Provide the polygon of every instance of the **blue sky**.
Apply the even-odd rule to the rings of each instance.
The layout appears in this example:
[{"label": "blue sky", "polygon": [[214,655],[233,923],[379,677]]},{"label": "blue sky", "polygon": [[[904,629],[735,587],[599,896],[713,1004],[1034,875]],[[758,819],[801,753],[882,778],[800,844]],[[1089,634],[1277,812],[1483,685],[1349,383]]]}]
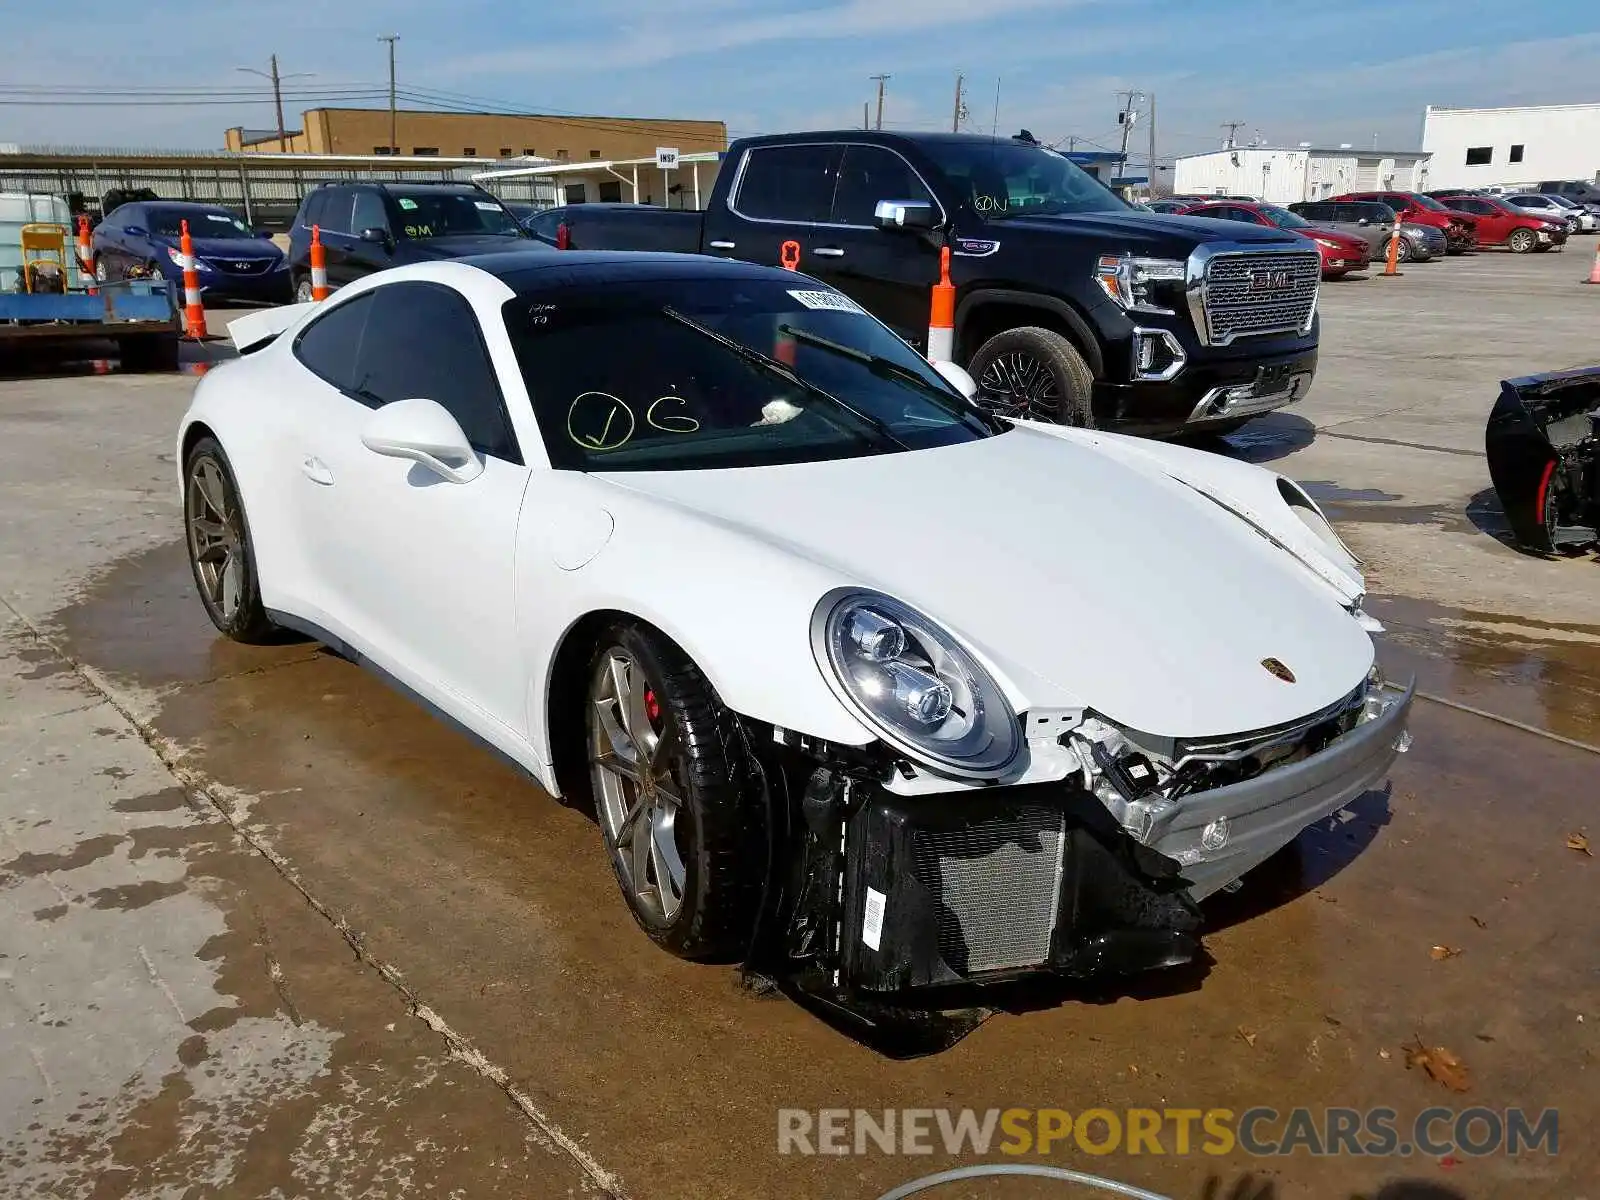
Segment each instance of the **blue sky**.
[{"label": "blue sky", "polygon": [[287,85],[286,116],[292,127],[301,108],[340,102],[294,91],[371,93],[387,78],[380,33],[399,32],[399,84],[489,98],[527,110],[724,119],[733,133],[859,124],[874,73],[890,73],[885,124],[911,128],[948,128],[956,71],[967,74],[972,125],[987,128],[994,118],[996,79],[1002,132],[1025,126],[1050,142],[1075,134],[1084,148],[1117,144],[1115,91],[1131,86],[1156,93],[1161,156],[1217,146],[1220,122],[1236,120],[1271,143],[1418,144],[1424,104],[1477,105],[1600,101],[1600,5],[1548,0],[1489,6],[1458,0],[1339,0],[1324,4],[1157,0],[601,0],[528,4],[499,0],[344,0],[296,13],[244,1],[78,0],[70,22],[0,20],[0,90],[68,81],[87,86],[202,89],[210,103],[123,103],[115,107],[0,105],[0,142],[216,147],[227,125],[271,126],[271,102],[238,91],[265,86],[234,66],[261,67],[275,50],[284,72],[314,72]]}]

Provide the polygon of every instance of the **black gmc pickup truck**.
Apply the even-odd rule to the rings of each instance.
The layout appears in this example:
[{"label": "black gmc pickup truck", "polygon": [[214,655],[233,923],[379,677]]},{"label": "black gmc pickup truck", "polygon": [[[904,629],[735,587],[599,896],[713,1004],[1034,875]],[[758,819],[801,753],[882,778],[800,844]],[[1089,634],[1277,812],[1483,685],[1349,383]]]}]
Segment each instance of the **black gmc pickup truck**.
[{"label": "black gmc pickup truck", "polygon": [[1162,215],[1134,209],[1066,158],[1023,134],[1017,137],[841,131],[748,138],[732,144],[705,212],[578,204],[539,219],[573,249],[677,250],[779,264],[784,242],[799,244],[799,269],[849,295],[919,349],[926,350],[931,287],[939,278],[940,247],[948,244],[957,296],[954,358],[978,380],[981,400],[1003,414],[1157,434],[1193,429],[1221,432],[1304,396],[1316,367],[1320,262],[1315,245],[1293,233],[1240,223]]}]

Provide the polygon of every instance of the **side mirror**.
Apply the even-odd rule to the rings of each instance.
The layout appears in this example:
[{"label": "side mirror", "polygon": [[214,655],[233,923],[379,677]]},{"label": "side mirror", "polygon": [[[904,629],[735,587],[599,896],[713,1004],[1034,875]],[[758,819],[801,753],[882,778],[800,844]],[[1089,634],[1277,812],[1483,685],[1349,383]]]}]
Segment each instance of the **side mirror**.
[{"label": "side mirror", "polygon": [[1357,222],[1359,226],[1370,226],[1370,218],[1364,217],[1360,217]]},{"label": "side mirror", "polygon": [[874,224],[881,229],[914,229],[925,230],[934,228],[937,222],[937,211],[931,202],[920,200],[886,200],[876,203],[874,214]]},{"label": "side mirror", "polygon": [[467,484],[483,472],[483,463],[471,446],[455,418],[437,402],[424,398],[414,398],[383,405],[368,418],[362,430],[361,439],[365,447],[377,454],[419,462],[450,483]]},{"label": "side mirror", "polygon": [[149,237],[149,232],[145,227],[138,225],[128,225],[124,227],[124,233],[133,237]]},{"label": "side mirror", "polygon": [[360,232],[359,239],[363,242],[379,245],[386,249],[390,249],[391,241],[390,234],[386,229],[379,227],[369,227]]},{"label": "side mirror", "polygon": [[970,402],[976,399],[978,392],[978,385],[969,372],[954,363],[945,361],[937,361],[932,364],[937,373],[960,392]]}]

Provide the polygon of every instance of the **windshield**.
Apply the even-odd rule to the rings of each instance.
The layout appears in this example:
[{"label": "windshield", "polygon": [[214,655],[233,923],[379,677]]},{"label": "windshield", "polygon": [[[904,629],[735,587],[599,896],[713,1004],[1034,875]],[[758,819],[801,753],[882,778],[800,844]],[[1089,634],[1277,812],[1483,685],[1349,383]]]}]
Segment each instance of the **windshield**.
[{"label": "windshield", "polygon": [[147,210],[150,232],[155,235],[176,238],[180,237],[182,222],[188,221],[191,236],[195,238],[220,239],[254,238],[252,231],[238,218],[223,210],[190,210],[171,208],[152,208]]},{"label": "windshield", "polygon": [[512,298],[504,307],[504,317],[551,462],[558,469],[589,471],[691,470],[830,460],[951,445],[994,435],[996,428],[900,339],[842,295],[807,282],[721,277],[634,283]]},{"label": "windshield", "polygon": [[1443,212],[1451,211],[1444,204],[1432,197],[1420,194],[1415,194],[1410,198],[1421,207]]},{"label": "windshield", "polygon": [[1286,209],[1270,205],[1258,205],[1258,210],[1277,227],[1285,229],[1296,229],[1309,227],[1311,223],[1299,215]]},{"label": "windshield", "polygon": [[515,219],[495,200],[481,193],[423,192],[410,194],[394,194],[394,201],[399,210],[401,235],[412,240],[461,235],[487,235],[520,236],[520,229]]},{"label": "windshield", "polygon": [[1002,141],[928,141],[919,145],[947,178],[953,191],[989,221],[1023,215],[1042,215],[1129,210],[1127,203],[1064,156],[1052,150],[1024,142]]}]

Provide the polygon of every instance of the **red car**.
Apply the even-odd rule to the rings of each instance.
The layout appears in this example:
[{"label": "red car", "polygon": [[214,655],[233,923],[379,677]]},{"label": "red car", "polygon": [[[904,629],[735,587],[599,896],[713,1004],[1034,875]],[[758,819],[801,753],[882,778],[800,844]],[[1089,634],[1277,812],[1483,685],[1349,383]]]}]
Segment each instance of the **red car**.
[{"label": "red car", "polygon": [[1530,214],[1496,197],[1469,195],[1452,195],[1435,197],[1448,208],[1471,215],[1476,219],[1479,242],[1484,245],[1505,245],[1515,253],[1544,252],[1564,244],[1569,236],[1565,224],[1547,220]]},{"label": "red car", "polygon": [[1458,255],[1476,248],[1478,244],[1477,217],[1452,210],[1433,197],[1414,192],[1370,191],[1357,193],[1349,193],[1326,198],[1334,202],[1377,201],[1387,205],[1398,213],[1404,222],[1435,226],[1446,234],[1446,254]]},{"label": "red car", "polygon": [[1365,270],[1370,263],[1371,253],[1367,240],[1334,229],[1317,226],[1289,210],[1273,205],[1261,203],[1228,202],[1191,205],[1178,211],[1182,215],[1241,221],[1282,229],[1302,235],[1316,242],[1321,256],[1322,274],[1325,279],[1338,278],[1352,271]]}]

